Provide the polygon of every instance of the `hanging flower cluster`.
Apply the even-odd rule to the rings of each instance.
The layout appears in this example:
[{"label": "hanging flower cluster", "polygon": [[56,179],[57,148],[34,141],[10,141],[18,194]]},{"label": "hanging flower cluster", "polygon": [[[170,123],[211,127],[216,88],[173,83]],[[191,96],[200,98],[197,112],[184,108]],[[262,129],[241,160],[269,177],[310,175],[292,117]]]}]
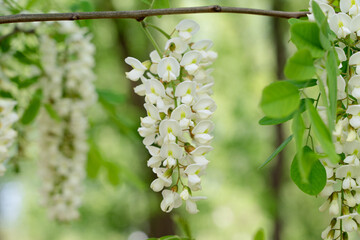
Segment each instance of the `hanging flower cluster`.
[{"label": "hanging flower cluster", "polygon": [[41,79],[45,108],[41,110],[39,118],[40,138],[40,173],[43,183],[42,190],[43,204],[48,207],[50,217],[60,221],[69,221],[79,217],[78,208],[81,203],[82,181],[85,176],[85,166],[88,148],[86,131],[88,127],[87,118],[85,114],[86,110],[95,102],[97,97],[93,83],[95,76],[93,72],[95,47],[91,42],[91,35],[86,35],[87,29],[78,27],[74,22],[63,22],[59,23],[51,23],[50,26],[57,29],[65,38],[65,46],[57,43],[54,39],[45,34],[41,34],[40,42],[41,60],[45,76]]},{"label": "hanging flower cluster", "polygon": [[[338,164],[334,164],[326,159],[321,159],[327,174],[327,185],[320,194],[328,200],[319,208],[322,211],[328,210],[332,218],[330,225],[322,232],[322,239],[347,239],[349,232],[358,231],[360,222],[360,216],[358,212],[360,204],[360,139],[359,135],[360,121],[360,52],[358,52],[360,31],[360,1],[356,0],[340,0],[340,12],[336,13],[333,6],[326,0],[315,0],[328,18],[329,25],[331,29],[337,36],[336,49],[340,63],[339,67],[343,73],[337,78],[338,98],[338,104],[336,125],[333,134],[333,139],[335,144],[336,152],[342,156],[342,160]],[[323,109],[319,107],[319,112],[325,122],[327,122]],[[322,77],[324,83],[326,83],[326,72],[324,71]],[[314,19],[313,13],[308,19]],[[340,236],[342,231],[344,236]]]},{"label": "hanging flower cluster", "polygon": [[12,124],[18,120],[18,114],[13,111],[14,107],[16,104],[16,102],[12,100],[0,99],[0,176],[1,176],[5,173],[6,169],[4,164],[5,162],[9,157],[9,149],[13,143],[17,136],[17,132],[13,129],[11,128]]},{"label": "hanging flower cluster", "polygon": [[146,98],[144,106],[147,112],[147,116],[141,119],[141,126],[138,130],[140,134],[144,138],[143,142],[152,157],[148,160],[147,165],[152,168],[157,177],[151,184],[151,188],[156,192],[162,191],[163,199],[161,203],[161,209],[166,212],[170,212],[174,208],[182,206],[182,200],[186,201],[186,208],[189,213],[198,213],[196,201],[205,197],[194,197],[192,193],[201,189],[201,178],[209,162],[204,155],[212,150],[210,144],[213,138],[211,133],[215,125],[210,119],[216,108],[216,104],[211,97],[214,80],[210,75],[213,70],[208,68],[217,57],[216,53],[210,50],[213,44],[211,40],[202,40],[194,43],[190,40],[199,29],[199,25],[191,20],[183,20],[176,26],[175,31],[179,35],[168,40],[165,45],[165,50],[163,55],[156,51],[150,53],[150,60],[143,63],[132,57],[125,58],[125,62],[133,67],[132,71],[126,73],[126,77],[134,82],[141,79],[142,83],[134,89],[137,94]]}]

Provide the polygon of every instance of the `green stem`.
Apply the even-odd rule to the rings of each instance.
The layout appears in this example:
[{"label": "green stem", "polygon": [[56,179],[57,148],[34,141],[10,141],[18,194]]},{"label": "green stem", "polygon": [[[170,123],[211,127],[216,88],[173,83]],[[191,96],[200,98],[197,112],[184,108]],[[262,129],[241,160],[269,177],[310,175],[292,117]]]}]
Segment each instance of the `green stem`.
[{"label": "green stem", "polygon": [[168,34],[163,30],[155,25],[148,23],[146,23],[146,26],[151,27],[158,31],[162,34],[168,39],[169,39],[171,38],[169,34]]},{"label": "green stem", "polygon": [[146,26],[146,22],[145,24],[142,20],[141,24],[146,36],[147,36],[150,41],[160,56],[161,57],[163,55],[162,52],[156,42]]}]

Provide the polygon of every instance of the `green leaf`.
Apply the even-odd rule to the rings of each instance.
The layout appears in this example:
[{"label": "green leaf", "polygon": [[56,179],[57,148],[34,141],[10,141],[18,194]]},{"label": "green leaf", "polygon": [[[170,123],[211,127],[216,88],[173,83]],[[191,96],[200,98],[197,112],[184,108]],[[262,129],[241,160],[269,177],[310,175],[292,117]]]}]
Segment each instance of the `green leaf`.
[{"label": "green leaf", "polygon": [[311,102],[312,101],[306,100],[306,107],[308,111],[309,117],[312,125],[312,129],[316,138],[319,142],[325,154],[327,154],[327,155],[331,162],[335,164],[339,162],[339,157],[336,153],[335,149],[330,133],[328,129],[320,117],[318,113]]},{"label": "green leaf", "polygon": [[[280,124],[292,119],[293,118],[295,113],[299,112],[302,113],[304,112],[306,108],[305,107],[305,99],[301,99],[299,108],[294,112],[288,116],[284,118],[270,118],[266,116],[262,118],[259,122],[260,125],[275,125]],[[309,100],[313,102],[314,100],[315,99],[308,98]]]},{"label": "green leaf", "polygon": [[296,23],[303,22],[305,21],[299,19],[293,18],[292,18],[288,20],[288,22],[291,26],[292,25]]},{"label": "green leaf", "polygon": [[118,104],[123,103],[126,101],[126,97],[124,94],[120,94],[109,90],[101,89],[96,89],[97,95],[98,93],[99,99],[100,101],[104,101],[111,104]]},{"label": "green leaf", "polygon": [[107,172],[107,178],[109,182],[110,183],[114,186],[118,186],[120,183],[120,178],[119,174],[120,170],[118,165],[112,162],[108,162],[110,161],[106,162],[105,163],[104,167],[105,165]]},{"label": "green leaf", "polygon": [[309,183],[309,176],[314,163],[318,160],[318,156],[317,155],[312,149],[307,146],[306,146],[302,149],[300,149],[301,155],[299,155],[299,151],[297,155],[297,156],[299,164],[299,168],[303,184],[304,183]]},{"label": "green leaf", "polygon": [[312,9],[315,19],[319,26],[323,23],[323,21],[327,20],[325,15],[316,1],[312,1]]},{"label": "green leaf", "polygon": [[292,139],[293,137],[293,135],[290,136],[286,139],[284,141],[268,158],[267,159],[258,169],[260,169],[264,167],[265,166],[277,156],[287,145]]},{"label": "green leaf", "polygon": [[316,69],[314,65],[314,61],[311,54],[309,50],[305,49],[301,49],[293,55],[287,62],[284,72],[287,78],[294,80],[305,80],[312,79],[313,77],[316,73]]},{"label": "green leaf", "polygon": [[15,97],[9,92],[4,90],[0,90],[0,97],[4,98],[8,98],[15,99]]},{"label": "green leaf", "polygon": [[320,30],[316,23],[312,22],[297,22],[299,23],[294,23],[291,27],[291,40],[296,46],[299,50],[302,49],[308,49],[311,53],[314,58],[319,58],[324,56],[324,51],[320,41]]},{"label": "green leaf", "polygon": [[334,129],[336,115],[337,103],[337,66],[338,68],[337,59],[337,53],[336,53],[334,48],[328,52],[326,61],[327,83],[329,91],[329,110],[331,110],[327,113],[329,114],[328,118],[329,122],[329,130],[331,133]]},{"label": "green leaf", "polygon": [[27,108],[24,112],[21,119],[21,123],[25,125],[27,125],[33,122],[37,115],[41,106],[42,94],[42,93],[41,89],[38,89],[33,95]]},{"label": "green leaf", "polygon": [[254,240],[265,240],[265,233],[264,229],[260,228],[262,229],[259,229],[256,233],[254,237]]},{"label": "green leaf", "polygon": [[290,83],[282,81],[277,82],[273,83],[266,87],[263,91],[262,97],[260,105],[265,115],[271,118],[282,118],[286,117],[293,112],[299,107],[300,101],[299,93],[298,88]]},{"label": "green leaf", "polygon": [[[297,154],[299,159],[303,159],[303,151],[302,146],[303,148],[303,142],[305,130],[305,125],[301,115],[298,111],[297,113],[295,113],[292,124],[292,131],[295,139]],[[306,176],[304,171],[301,171],[301,174],[304,179]]]},{"label": "green leaf", "polygon": [[190,239],[192,238],[192,236],[189,223],[188,223],[187,219],[178,215],[175,215],[174,217],[174,221],[176,222],[178,226],[180,226],[185,235]]},{"label": "green leaf", "polygon": [[317,79],[312,79],[304,81],[289,80],[285,80],[285,81],[290,83],[294,85],[295,86],[300,89],[315,86],[317,85]]},{"label": "green leaf", "polygon": [[149,0],[141,0],[142,2],[150,6],[151,5],[151,1]]},{"label": "green leaf", "polygon": [[291,177],[294,182],[299,188],[301,190],[305,193],[311,195],[316,195],[320,193],[323,189],[325,187],[327,179],[326,174],[325,168],[324,167],[319,160],[316,160],[313,164],[310,171],[309,175],[308,182],[303,182],[300,171],[299,166],[298,157],[297,159],[296,155],[292,163],[290,173]]},{"label": "green leaf", "polygon": [[88,159],[86,167],[87,175],[89,178],[94,179],[97,177],[100,171],[102,164],[104,161],[102,155],[99,150],[97,146],[93,143],[92,142],[88,145],[90,145],[90,148],[88,152]]},{"label": "green leaf", "polygon": [[288,121],[292,119],[293,118],[293,114],[290,115],[284,118],[277,118],[279,119],[274,118],[270,118],[266,116],[262,118],[259,122],[260,125],[275,125],[283,123]]},{"label": "green leaf", "polygon": [[170,6],[169,0],[154,0],[153,8],[156,9],[160,9],[169,8]]},{"label": "green leaf", "polygon": [[60,122],[61,120],[61,118],[60,117],[52,106],[52,105],[47,103],[45,104],[44,105],[44,106],[49,115],[52,119],[57,121]]}]

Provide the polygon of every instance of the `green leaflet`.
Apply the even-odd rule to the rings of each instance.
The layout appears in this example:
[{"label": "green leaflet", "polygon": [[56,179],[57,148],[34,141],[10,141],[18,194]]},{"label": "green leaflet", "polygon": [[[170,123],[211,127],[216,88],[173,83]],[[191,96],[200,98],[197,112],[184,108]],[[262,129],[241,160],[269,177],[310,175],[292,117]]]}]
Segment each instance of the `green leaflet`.
[{"label": "green leaflet", "polygon": [[330,132],[332,132],[334,128],[335,122],[337,103],[337,66],[338,68],[337,59],[337,53],[336,53],[334,48],[333,48],[328,52],[327,56],[326,61],[327,83],[329,91],[329,113],[328,111],[329,128]]},{"label": "green leaflet", "polygon": [[260,228],[262,229],[259,229],[256,233],[254,237],[254,240],[265,240],[265,233],[264,229]]},{"label": "green leaflet", "polygon": [[298,88],[290,83],[283,81],[280,81],[273,83],[266,87],[263,91],[261,100],[260,105],[265,115],[271,118],[283,118],[294,112],[299,106],[300,102],[299,92]]},{"label": "green leaflet", "polygon": [[42,90],[40,89],[38,89],[33,95],[27,108],[24,112],[20,121],[21,121],[22,124],[27,125],[33,122],[37,115],[39,111],[41,106],[42,96]]},{"label": "green leaflet", "polygon": [[286,139],[284,141],[268,158],[266,160],[258,169],[260,169],[267,165],[270,162],[283,150],[292,139],[293,137],[293,135],[290,136]]},{"label": "green leaflet", "polygon": [[308,111],[309,117],[311,121],[312,125],[312,129],[316,138],[320,144],[325,154],[327,155],[331,162],[336,163],[338,163],[340,159],[338,155],[336,154],[334,144],[333,144],[329,130],[324,123],[320,117],[318,112],[316,110],[313,105],[310,101],[306,100],[306,107]]},{"label": "green leaflet", "polygon": [[320,30],[317,24],[318,23],[311,22],[307,22],[303,21],[305,22],[298,22],[291,25],[291,40],[296,46],[299,50],[301,49],[305,49],[309,50],[314,58],[318,58],[323,57],[325,52],[322,46],[320,39]]},{"label": "green leaflet", "polygon": [[311,195],[316,195],[320,193],[325,186],[327,181],[325,168],[324,167],[319,160],[316,160],[312,165],[307,182],[304,182],[301,176],[300,169],[299,170],[300,163],[299,165],[299,160],[296,155],[292,163],[290,173],[291,177],[294,182],[299,188],[301,190],[305,193]]},{"label": "green leaflet", "polygon": [[311,54],[309,50],[305,49],[301,49],[297,52],[288,60],[284,71],[285,75],[288,79],[297,80],[308,80],[313,78],[316,73],[316,69],[314,65],[314,61]]},{"label": "green leaflet", "polygon": [[[305,130],[305,125],[301,115],[302,114],[298,112],[296,113],[295,113],[292,124],[292,130],[295,140],[296,145],[297,155],[300,160],[300,163],[303,158],[303,152],[302,148],[303,146],[303,142]],[[302,168],[300,168],[301,175],[304,180],[306,177],[306,175]]]}]

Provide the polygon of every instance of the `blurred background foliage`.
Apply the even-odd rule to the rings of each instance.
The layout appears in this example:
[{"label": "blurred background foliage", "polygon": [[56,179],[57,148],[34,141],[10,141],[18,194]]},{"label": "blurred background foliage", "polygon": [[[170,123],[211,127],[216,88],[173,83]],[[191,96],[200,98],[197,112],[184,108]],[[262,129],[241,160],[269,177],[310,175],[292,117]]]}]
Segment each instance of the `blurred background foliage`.
[{"label": "blurred background foliage", "polygon": [[[27,154],[19,162],[20,172],[8,171],[5,177],[0,178],[0,239],[9,240],[76,240],[80,239],[139,240],[145,234],[151,237],[174,233],[185,236],[188,224],[196,240],[251,240],[259,228],[264,228],[267,239],[272,239],[274,226],[279,223],[282,227],[279,239],[288,240],[319,239],[321,231],[326,227],[326,213],[319,213],[318,208],[323,200],[304,195],[289,179],[289,167],[293,156],[292,143],[287,148],[284,165],[283,178],[279,195],[275,196],[271,183],[274,176],[270,174],[276,159],[262,170],[257,169],[275,148],[275,127],[257,125],[262,114],[258,106],[263,87],[273,81],[277,80],[275,48],[272,39],[271,18],[256,16],[221,14],[196,14],[192,15],[154,17],[147,19],[169,33],[181,19],[190,18],[199,22],[201,29],[194,40],[207,38],[214,41],[214,49],[219,55],[213,74],[216,80],[214,98],[218,106],[214,119],[215,125],[214,151],[209,154],[210,163],[207,174],[203,179],[203,195],[209,198],[199,203],[200,213],[191,216],[180,208],[168,216],[160,212],[160,194],[152,192],[149,186],[154,176],[146,164],[148,155],[136,130],[140,123],[139,117],[145,115],[141,100],[133,94],[132,83],[126,79],[124,72],[128,70],[124,62],[124,57],[131,56],[145,61],[152,49],[138,22],[134,20],[90,20],[79,22],[83,26],[87,26],[93,34],[96,47],[96,69],[99,100],[89,113],[91,128],[89,135],[90,147],[87,170],[88,175],[80,220],[68,224],[60,224],[49,220],[44,209],[39,204],[39,191],[40,181],[37,175],[37,159],[36,134],[32,135]],[[18,0],[17,4],[32,12],[56,12],[106,10],[131,10],[147,8],[146,0],[91,0],[87,1],[59,0]],[[276,0],[196,0],[170,0],[170,7],[185,7],[218,4],[231,6],[272,9]],[[282,0],[282,8],[288,11],[295,11],[308,8],[308,1]],[[294,48],[288,44],[287,20],[280,20],[286,29],[284,39],[290,56]],[[167,39],[153,31],[159,44],[163,46]],[[290,126],[285,125],[285,134]],[[279,212],[279,220],[274,219]]]}]

